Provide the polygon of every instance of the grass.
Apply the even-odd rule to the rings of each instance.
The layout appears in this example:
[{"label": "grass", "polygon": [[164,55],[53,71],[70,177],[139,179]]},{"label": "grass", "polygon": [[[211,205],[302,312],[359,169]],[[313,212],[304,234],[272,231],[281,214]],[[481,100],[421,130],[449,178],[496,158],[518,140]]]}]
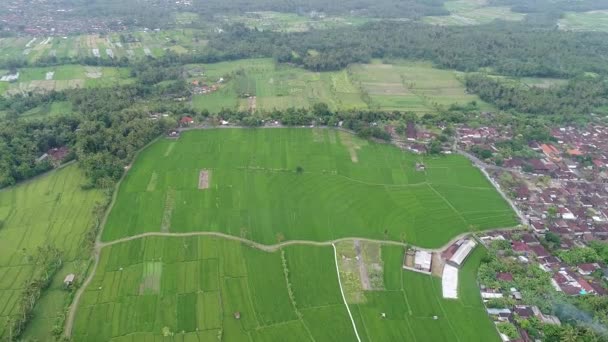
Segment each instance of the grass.
[{"label": "grass", "polygon": [[448,1],[444,3],[445,9],[449,11],[451,15],[445,16],[432,16],[424,17],[423,21],[431,24],[442,25],[477,25],[489,23],[495,20],[516,21],[524,20],[524,14],[514,12],[508,7],[501,7],[487,6],[485,1],[473,0],[459,0],[455,1]]},{"label": "grass", "polygon": [[[350,340],[355,338],[345,307],[340,298],[331,247],[289,247],[281,251],[270,253],[250,248],[233,241],[209,237],[169,238],[151,237],[106,247],[102,252],[99,268],[91,284],[85,292],[78,310],[74,334],[74,340],[98,341],[119,340],[122,336],[138,340],[146,338],[161,339],[164,333],[180,340],[211,340],[220,337],[228,341],[304,341],[309,340],[332,341],[335,336]],[[304,274],[289,278],[291,286],[298,289],[295,293],[304,297],[304,292],[320,294],[329,300],[316,301],[315,306],[307,306],[298,314],[288,290],[285,267],[288,274]],[[162,266],[162,277],[158,293],[140,293],[141,285],[147,282],[147,265],[151,263]],[[318,268],[328,269],[328,273],[317,275],[318,282],[311,282],[305,275],[315,275]],[[234,312],[240,312],[240,319],[235,319]],[[287,263],[282,261],[282,252]]]},{"label": "grass", "polygon": [[[104,241],[137,234],[164,230],[169,232],[218,231],[268,244],[276,243],[280,239],[298,239],[322,241],[353,236],[379,239],[406,240],[413,244],[428,247],[439,247],[458,234],[473,230],[512,226],[517,223],[508,205],[479,171],[463,157],[457,155],[431,158],[406,153],[393,146],[369,142],[343,132],[320,129],[219,129],[187,132],[178,141],[160,140],[142,153],[127,175],[119,191],[117,201],[109,216],[103,237]],[[210,189],[198,190],[198,176],[201,169],[213,170]],[[428,171],[418,173],[413,165],[422,159]],[[163,212],[171,211],[169,224],[163,227]],[[154,191],[147,191],[151,178],[155,178]],[[295,172],[296,166],[302,166],[304,173]]]},{"label": "grass", "polygon": [[460,104],[476,101],[484,110],[493,108],[474,95],[467,94],[458,74],[452,71],[433,68],[430,63],[397,61],[392,64],[383,64],[378,61],[368,64],[351,66],[348,70],[333,72],[313,72],[285,65],[279,65],[269,59],[252,59],[202,65],[188,65],[189,81],[197,81],[209,84],[215,83],[222,77],[225,81],[217,92],[194,96],[192,103],[196,109],[217,112],[224,108],[248,110],[248,100],[239,96],[243,94],[256,96],[256,109],[263,110],[284,109],[290,107],[309,107],[319,102],[327,103],[331,109],[337,110],[360,109],[370,108],[374,109],[408,111],[423,113],[434,113],[440,107],[446,107],[453,103]]},{"label": "grass", "polygon": [[370,20],[364,17],[350,16],[332,16],[320,18],[312,18],[308,16],[291,13],[284,13],[268,11],[260,11],[258,12],[248,12],[241,15],[230,16],[224,17],[224,21],[231,23],[241,23],[250,28],[256,28],[262,30],[280,32],[303,32],[315,29],[327,29],[346,26],[362,25]]},{"label": "grass", "polygon": [[581,12],[566,12],[563,18],[558,21],[559,28],[564,30],[585,31],[595,31],[608,32],[608,11],[604,10],[597,10],[599,11]]},{"label": "grass", "polygon": [[[20,74],[19,81],[12,83],[3,83],[0,87],[0,94],[25,94],[31,91],[44,92],[74,88],[92,87],[106,87],[118,84],[125,84],[133,81],[128,68],[100,67],[90,67],[78,65],[63,65],[51,67],[23,68],[19,69]],[[47,80],[47,73],[52,73],[52,78]]]},{"label": "grass", "polygon": [[491,106],[483,102],[475,95],[467,94],[466,89],[454,71],[437,69],[433,68],[430,62],[412,62],[398,61],[393,64],[386,64],[376,61],[371,64],[363,64],[351,66],[349,70],[351,77],[370,98],[369,107],[385,110],[396,110],[416,112],[433,112],[442,107],[446,107],[452,104],[465,104],[475,100],[482,109],[491,109]]},{"label": "grass", "polygon": [[[0,221],[5,222],[0,229],[0,282],[0,321],[4,322],[16,309],[15,305],[24,282],[30,279],[34,267],[27,257],[33,254],[38,247],[47,244],[53,245],[63,251],[64,266],[52,283],[50,289],[46,291],[35,309],[35,313],[29,329],[25,333],[25,337],[45,340],[49,335],[57,313],[63,310],[68,293],[62,289],[63,277],[68,273],[77,273],[87,266],[82,260],[88,259],[89,250],[83,250],[81,246],[86,232],[90,228],[92,221],[92,210],[95,204],[103,198],[100,192],[94,190],[82,191],[79,186],[85,182],[85,177],[75,164],[62,169],[57,170],[17,186],[0,191]],[[5,325],[0,323],[0,340],[6,337]]]},{"label": "grass", "polygon": [[[469,257],[460,273],[459,280],[459,300],[443,300],[441,292],[441,279],[431,276],[409,271],[403,271],[401,267],[403,248],[392,246],[384,246],[381,251],[384,262],[384,272],[387,289],[383,291],[365,291],[366,303],[349,304],[358,323],[359,331],[365,341],[377,340],[450,341],[500,341],[498,335],[492,323],[488,318],[482,303],[476,281],[476,271],[485,251],[478,247]],[[381,318],[383,312],[387,317]]]}]

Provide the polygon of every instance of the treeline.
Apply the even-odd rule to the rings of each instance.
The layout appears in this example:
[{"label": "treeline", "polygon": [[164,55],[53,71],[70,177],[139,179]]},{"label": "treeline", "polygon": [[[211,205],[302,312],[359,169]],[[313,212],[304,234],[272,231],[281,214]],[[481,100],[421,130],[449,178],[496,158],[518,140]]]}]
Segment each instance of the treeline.
[{"label": "treeline", "polygon": [[361,26],[309,32],[285,33],[251,30],[242,25],[235,25],[225,28],[224,32],[212,35],[208,47],[212,50],[203,55],[187,55],[179,57],[185,61],[194,62],[212,59],[222,60],[258,57],[275,57],[278,61],[296,64],[312,70],[337,70],[356,62],[368,62],[373,58],[402,58],[431,60],[440,67],[457,69],[463,71],[476,71],[482,68],[491,68],[500,74],[515,76],[570,77],[587,72],[608,74],[608,33],[586,33],[549,30],[520,23],[496,22],[488,25],[468,27],[434,26],[411,22],[385,22],[369,23]]},{"label": "treeline", "polygon": [[[168,119],[151,120],[149,109],[136,103],[144,99],[162,99],[164,88],[140,84],[111,88],[71,90],[61,95],[71,102],[74,113],[69,115],[33,120],[19,120],[18,115],[2,121],[0,127],[0,188],[12,185],[53,168],[50,160],[39,158],[51,148],[67,146],[72,150],[67,159],[77,158],[90,180],[89,186],[109,187],[121,176],[125,166],[130,162],[135,152],[170,127],[175,126],[175,121]],[[34,95],[29,97],[15,98],[16,103],[31,101],[35,104],[40,103],[48,95]],[[167,109],[176,109],[159,104],[154,108]],[[187,113],[189,109],[184,109],[179,112]],[[27,108],[33,105],[22,104]]]},{"label": "treeline", "polygon": [[524,86],[519,83],[506,81],[498,78],[480,74],[471,74],[466,77],[465,83],[468,91],[477,94],[482,100],[494,104],[498,109],[540,115],[551,115],[555,119],[562,121],[574,121],[590,114],[602,107],[608,105],[608,82],[602,77],[580,77],[572,79],[564,86],[554,86],[546,88]]},{"label": "treeline", "polygon": [[18,339],[27,324],[31,320],[33,310],[44,289],[48,287],[53,277],[61,267],[62,263],[62,254],[57,248],[47,245],[38,248],[35,255],[29,255],[28,259],[34,263],[34,273],[31,279],[26,282],[23,289],[19,295],[19,299],[13,314],[8,319],[6,329],[8,332],[8,341],[14,341]]}]

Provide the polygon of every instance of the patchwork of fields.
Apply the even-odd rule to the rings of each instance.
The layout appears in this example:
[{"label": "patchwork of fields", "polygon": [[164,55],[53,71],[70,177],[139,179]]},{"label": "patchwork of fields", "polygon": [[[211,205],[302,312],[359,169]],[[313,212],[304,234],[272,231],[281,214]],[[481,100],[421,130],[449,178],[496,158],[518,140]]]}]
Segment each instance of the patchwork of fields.
[{"label": "patchwork of fields", "polygon": [[81,271],[87,266],[81,260],[88,260],[90,251],[81,247],[86,232],[92,225],[92,211],[95,204],[103,199],[101,193],[94,190],[84,191],[79,188],[85,182],[85,178],[75,164],[14,187],[0,191],[0,323],[0,340],[4,340],[8,333],[4,322],[17,311],[16,305],[19,300],[24,283],[29,280],[37,270],[31,259],[38,247],[51,244],[62,251],[64,265],[48,291],[46,291],[35,311],[35,317],[24,337],[46,340],[58,313],[64,309],[67,293],[62,290],[62,280],[66,273]]},{"label": "patchwork of fields", "polygon": [[302,32],[314,29],[328,29],[338,27],[364,24],[370,20],[363,17],[333,17],[333,16],[318,18],[313,18],[306,16],[293,13],[285,13],[265,11],[259,12],[249,12],[236,16],[227,16],[222,19],[229,23],[241,23],[251,28],[281,32]]},{"label": "patchwork of fields", "polygon": [[76,65],[64,65],[42,68],[23,68],[19,69],[19,80],[10,83],[2,82],[4,85],[0,90],[0,95],[5,94],[9,95],[22,94],[27,94],[30,92],[46,92],[54,90],[58,91],[66,89],[93,87],[103,87],[127,84],[133,81],[128,68],[102,67],[95,67]]},{"label": "patchwork of fields", "polygon": [[208,341],[212,340],[233,341],[320,341],[355,340],[354,331],[340,293],[331,247],[291,247],[272,253],[256,250],[232,241],[207,237],[185,238],[147,238],[114,245],[103,250],[98,271],[83,297],[77,316],[74,338],[79,341],[161,341],[163,336],[186,341]]},{"label": "patchwork of fields", "polygon": [[[211,237],[149,237],[108,246],[103,250],[99,267],[79,306],[74,334],[75,341],[159,341],[167,339],[185,341],[356,341],[355,331],[341,296],[332,247],[292,246],[271,253],[251,248],[234,241]],[[498,336],[484,310],[476,285],[476,270],[483,252],[481,248],[472,255],[461,273],[460,284],[461,300],[442,300],[440,279],[400,269],[404,248],[383,246],[381,252],[385,288],[365,292],[356,303],[348,302],[361,341],[498,341]]]},{"label": "patchwork of fields", "polygon": [[431,24],[442,25],[476,25],[485,24],[495,20],[518,21],[525,19],[525,14],[513,12],[509,7],[505,7],[487,6],[487,0],[457,0],[455,1],[446,1],[443,7],[451,13],[447,16],[432,16],[424,17],[424,21]]},{"label": "patchwork of fields", "polygon": [[[141,153],[122,183],[115,205],[109,216],[103,235],[104,241],[150,232],[174,232],[217,231],[267,244],[296,239],[323,241],[344,237],[364,237],[378,239],[403,240],[422,247],[439,247],[460,233],[516,225],[513,212],[483,175],[462,156],[424,157],[403,152],[394,146],[369,142],[344,132],[325,129],[218,129],[185,132],[179,140],[160,140]],[[209,189],[198,189],[201,170],[209,171]],[[426,172],[415,171],[415,163],[421,161],[426,164]]]},{"label": "patchwork of fields", "polygon": [[383,64],[378,61],[364,65],[354,65],[346,70],[334,72],[311,72],[303,69],[277,64],[269,59],[252,59],[224,63],[188,66],[191,81],[203,81],[211,83],[223,78],[227,81],[218,91],[208,94],[193,96],[193,106],[198,109],[217,112],[223,108],[251,110],[249,96],[256,96],[256,109],[266,110],[283,109],[290,107],[309,107],[318,102],[326,103],[333,109],[374,109],[407,111],[423,113],[436,111],[439,106],[447,107],[451,104],[465,104],[474,100],[484,109],[491,109],[489,105],[482,102],[477,96],[468,94],[454,71],[435,69],[430,63],[398,61],[393,64]]},{"label": "patchwork of fields", "polygon": [[558,22],[559,28],[564,30],[587,31],[597,31],[608,32],[608,10],[596,10],[598,11],[582,12],[567,12]]},{"label": "patchwork of fields", "polygon": [[202,31],[187,29],[179,30],[145,31],[126,33],[114,33],[106,36],[94,35],[87,35],[64,37],[52,37],[44,38],[22,37],[0,38],[0,59],[25,59],[31,62],[44,58],[56,58],[60,60],[67,58],[83,58],[87,57],[104,58],[143,58],[147,56],[158,57],[164,55],[168,49],[177,53],[194,52],[203,48],[207,42]]}]

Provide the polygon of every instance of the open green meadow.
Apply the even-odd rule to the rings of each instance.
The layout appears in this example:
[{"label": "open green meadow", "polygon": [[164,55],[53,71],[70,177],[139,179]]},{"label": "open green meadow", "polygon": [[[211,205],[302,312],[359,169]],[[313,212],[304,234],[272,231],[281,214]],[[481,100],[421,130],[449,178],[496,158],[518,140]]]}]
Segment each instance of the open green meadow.
[{"label": "open green meadow", "polygon": [[[216,112],[224,108],[247,110],[252,109],[264,110],[281,109],[292,107],[309,107],[318,102],[325,102],[333,109],[368,108],[361,98],[360,92],[350,81],[346,71],[320,73],[278,64],[270,59],[254,59],[203,65],[192,65],[188,67],[191,81],[198,80],[202,82],[211,83],[217,82],[220,78],[224,78],[226,82],[215,93],[193,96],[193,106],[201,110],[205,109],[211,112]],[[250,102],[249,96],[255,96],[255,105]]]},{"label": "open green meadow", "polygon": [[559,20],[558,24],[559,28],[564,30],[587,31],[599,31],[608,32],[608,10],[596,10],[598,11],[582,12],[568,12]]},{"label": "open green meadow", "polygon": [[26,94],[30,92],[46,92],[54,90],[58,91],[68,89],[91,87],[107,87],[115,85],[121,85],[129,83],[133,81],[128,68],[102,67],[94,67],[78,65],[64,65],[60,66],[29,68],[22,68],[18,70],[20,75],[18,80],[10,83],[6,82],[0,82],[6,86],[0,87],[1,94],[15,95],[16,94]]},{"label": "open green meadow", "polygon": [[[327,103],[331,109],[353,109],[364,108],[418,112],[419,113],[434,112],[440,107],[446,107],[452,104],[465,104],[474,100],[484,109],[491,109],[490,105],[483,103],[477,96],[467,94],[464,86],[454,71],[433,68],[430,63],[397,61],[393,64],[383,64],[376,60],[373,64],[354,65],[346,70],[334,72],[313,72],[298,68],[276,64],[272,59],[251,59],[232,62],[188,66],[189,80],[212,84],[223,78],[224,82],[216,92],[193,96],[192,104],[196,109],[217,112],[223,108],[247,110],[263,110],[282,109],[290,107],[309,107],[318,102]],[[250,96],[255,96],[253,103]]]},{"label": "open green meadow", "polygon": [[[482,342],[501,341],[484,308],[476,281],[476,272],[485,250],[479,246],[469,257],[459,274],[459,300],[443,299],[440,278],[401,269],[404,251],[401,247],[383,246],[381,251],[384,271],[384,289],[364,292],[364,299],[359,303],[349,303],[362,340],[369,341],[383,340],[388,341],[477,341]],[[382,318],[382,312],[387,316]]]},{"label": "open green meadow", "polygon": [[[103,235],[104,241],[150,232],[179,232],[212,231],[221,232],[268,244],[283,240],[297,239],[321,241],[353,236],[380,239],[403,240],[423,247],[439,247],[460,233],[492,228],[514,226],[516,222],[513,212],[483,175],[462,156],[425,157],[404,152],[393,146],[366,141],[344,132],[327,129],[296,129],[221,129],[185,132],[178,140],[162,139],[143,151],[131,168],[120,188],[116,202],[109,216]],[[208,188],[199,189],[200,171],[207,172]],[[426,164],[426,172],[415,171],[415,163],[421,161]]]},{"label": "open green meadow", "polygon": [[117,244],[104,248],[98,269],[91,283],[86,290],[78,309],[74,335],[75,341],[162,341],[169,340],[192,341],[322,341],[355,340],[354,331],[341,296],[331,247],[293,246],[271,253],[251,248],[230,240],[203,236],[184,238],[150,237]]},{"label": "open green meadow", "polygon": [[62,289],[63,276],[68,273],[82,271],[85,266],[83,261],[89,258],[90,251],[82,248],[82,243],[92,223],[92,211],[95,204],[103,199],[102,193],[95,190],[81,191],[80,186],[85,183],[85,177],[75,164],[36,178],[20,185],[0,191],[0,323],[0,341],[8,337],[4,322],[17,311],[16,304],[19,299],[24,282],[28,281],[37,270],[31,259],[38,247],[51,244],[63,252],[62,258],[64,265],[51,286],[44,294],[35,310],[34,318],[24,336],[44,340],[49,336],[57,314],[64,310],[66,304],[67,292]]},{"label": "open green meadow", "polygon": [[458,78],[458,74],[454,71],[437,69],[433,68],[430,62],[397,62],[393,64],[385,64],[375,60],[375,63],[354,65],[349,68],[349,73],[354,81],[369,97],[369,107],[385,110],[395,110],[417,112],[434,112],[440,107],[446,107],[452,104],[465,104],[475,100],[482,109],[491,109],[490,105],[483,102],[475,95],[467,94],[465,87]]},{"label": "open green meadow", "polygon": [[449,11],[451,15],[445,16],[429,16],[422,19],[427,23],[439,25],[476,25],[485,24],[497,20],[516,21],[523,20],[524,14],[514,12],[508,7],[501,7],[487,6],[486,1],[482,0],[458,0],[456,1],[448,1],[444,3],[445,9]]},{"label": "open green meadow", "polygon": [[352,16],[330,16],[314,17],[306,16],[293,13],[284,13],[268,11],[261,11],[259,12],[248,12],[241,15],[224,17],[223,20],[228,23],[241,23],[247,26],[247,27],[270,31],[285,32],[302,32],[317,29],[328,29],[337,27],[359,25],[369,22],[368,18]]}]

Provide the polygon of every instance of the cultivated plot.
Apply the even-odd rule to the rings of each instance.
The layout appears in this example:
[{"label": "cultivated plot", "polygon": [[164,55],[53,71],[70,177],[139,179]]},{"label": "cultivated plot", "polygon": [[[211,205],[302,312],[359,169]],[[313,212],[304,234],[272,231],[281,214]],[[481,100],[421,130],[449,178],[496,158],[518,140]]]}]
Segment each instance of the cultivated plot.
[{"label": "cultivated plot", "polygon": [[[272,59],[252,59],[233,62],[187,66],[190,73],[189,81],[219,85],[219,90],[203,95],[193,95],[193,106],[198,109],[213,112],[217,112],[223,108],[244,110],[253,109],[264,110],[283,109],[291,107],[306,108],[320,102],[326,103],[333,109],[367,108],[367,104],[362,100],[361,93],[357,87],[353,85],[347,72],[312,72],[294,67],[276,64]],[[250,97],[255,97],[255,108],[251,108],[251,102]]]},{"label": "cultivated plot", "polygon": [[[87,181],[75,164],[63,169],[55,171],[12,188],[0,190],[0,341],[5,339],[7,332],[5,323],[10,316],[16,313],[17,303],[21,298],[21,291],[25,282],[30,280],[37,270],[32,258],[36,253],[37,248],[46,245],[53,246],[61,250],[64,267],[57,276],[60,277],[67,272],[75,272],[86,265],[77,262],[89,258],[89,251],[81,248],[87,230],[91,228],[93,217],[93,207],[103,199],[102,194],[96,190],[84,191],[79,187]],[[26,337],[45,339],[49,335],[57,315],[64,307],[67,293],[61,289],[62,277],[58,283],[54,282],[41,300],[51,304],[37,307],[31,324],[36,330],[31,332],[26,331]]]},{"label": "cultivated plot", "polygon": [[[344,132],[326,129],[222,129],[185,132],[179,140],[160,140],[141,153],[123,182],[103,234],[104,241],[150,232],[174,232],[217,231],[267,244],[294,239],[323,241],[346,237],[403,240],[423,247],[439,247],[460,233],[491,228],[515,226],[516,221],[510,208],[486,179],[466,158],[457,155],[428,158],[404,152],[391,145],[370,142]],[[211,171],[206,189],[199,189],[201,171]],[[426,172],[416,171],[415,164],[421,161],[426,164]]]},{"label": "cultivated plot", "polygon": [[104,248],[98,270],[82,298],[77,314],[74,336],[74,341],[159,341],[163,340],[198,341],[350,341],[355,340],[354,330],[340,293],[332,248],[306,246],[288,247],[272,253],[251,248],[229,240],[203,236],[183,238],[169,237],[151,237],[118,244]]},{"label": "cultivated plot", "polygon": [[582,12],[567,12],[558,22],[558,27],[564,30],[587,31],[601,31],[605,32],[608,31],[608,10],[596,10],[598,11]]},{"label": "cultivated plot", "polygon": [[477,341],[482,342],[501,341],[483,306],[476,281],[476,271],[485,250],[479,247],[469,258],[460,272],[459,283],[459,299],[455,300],[442,298],[440,278],[401,269],[404,251],[402,247],[385,246],[381,247],[381,259],[383,263],[384,281],[384,288],[364,292],[362,297],[349,304],[362,339],[366,341]]},{"label": "cultivated plot", "polygon": [[519,21],[525,19],[525,14],[513,12],[509,7],[499,6],[488,6],[486,0],[459,0],[455,1],[448,1],[444,3],[445,9],[449,11],[451,15],[445,16],[432,16],[424,17],[424,21],[431,24],[442,25],[476,25],[485,24],[496,20],[515,21]]},{"label": "cultivated plot", "polygon": [[421,113],[434,112],[441,107],[446,107],[452,104],[466,104],[474,100],[483,108],[491,108],[475,95],[468,94],[454,71],[435,69],[430,63],[420,62],[398,62],[394,64],[386,64],[376,61],[375,63],[354,65],[349,68],[349,72],[355,82],[368,96],[368,107],[386,110],[395,110],[417,112]]}]

